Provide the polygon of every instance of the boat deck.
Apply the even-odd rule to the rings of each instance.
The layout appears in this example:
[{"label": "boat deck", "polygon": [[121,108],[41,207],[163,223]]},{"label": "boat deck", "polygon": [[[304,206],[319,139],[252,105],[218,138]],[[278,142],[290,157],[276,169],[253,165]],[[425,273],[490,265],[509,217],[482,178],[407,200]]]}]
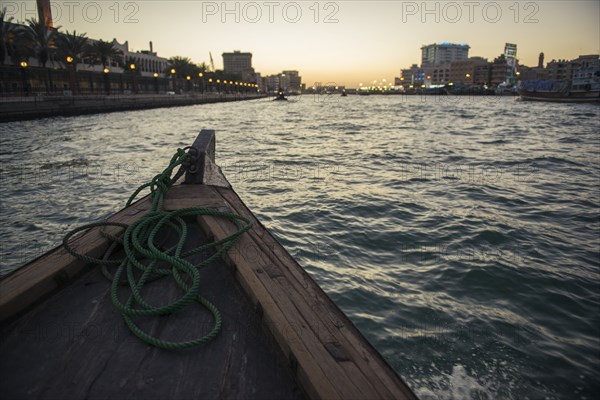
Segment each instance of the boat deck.
[{"label": "boat deck", "polygon": [[[223,312],[223,329],[215,340],[192,349],[179,351],[163,350],[144,344],[129,331],[110,300],[110,285],[98,270],[73,257],[61,246],[26,265],[0,280],[0,393],[9,398],[216,398],[416,399],[413,393],[335,304],[254,216],[214,166],[214,131],[202,131],[195,144],[199,165],[183,184],[173,186],[165,196],[164,210],[200,207],[232,212],[250,220],[253,225],[219,261],[202,270],[199,291]],[[208,332],[213,327],[210,313],[192,308],[188,311],[139,323],[145,330],[166,340],[192,339]],[[189,220],[188,246],[195,247],[200,243],[227,238],[238,230],[228,219],[202,215]],[[100,228],[93,228],[69,242],[77,253],[99,258],[110,244],[99,233]],[[108,221],[130,224],[151,210],[151,201],[147,196],[111,217]],[[148,292],[157,298],[155,306],[164,305],[175,299],[178,288],[167,279],[151,282]],[[217,186],[206,184],[206,176],[221,183]],[[120,228],[111,227],[106,230],[116,235]],[[194,263],[209,255],[197,254]]]},{"label": "boat deck", "polygon": [[[223,327],[216,339],[202,346],[187,350],[168,351],[147,345],[132,335],[110,300],[110,282],[94,267],[50,297],[0,329],[0,392],[5,399],[90,399],[123,398],[164,399],[271,398],[300,399],[304,397],[284,359],[261,326],[261,321],[227,265],[220,261],[211,264],[201,271],[201,293],[218,307],[223,316]],[[212,315],[199,307],[191,306],[183,312],[166,317],[152,319],[140,325],[155,335],[171,340],[191,339],[208,332],[212,327]],[[160,301],[180,295],[179,289],[170,280],[162,279],[151,284],[145,296]],[[196,221],[188,221],[189,239],[186,245],[194,247],[207,241]],[[198,264],[207,255],[195,254],[188,259]]]}]

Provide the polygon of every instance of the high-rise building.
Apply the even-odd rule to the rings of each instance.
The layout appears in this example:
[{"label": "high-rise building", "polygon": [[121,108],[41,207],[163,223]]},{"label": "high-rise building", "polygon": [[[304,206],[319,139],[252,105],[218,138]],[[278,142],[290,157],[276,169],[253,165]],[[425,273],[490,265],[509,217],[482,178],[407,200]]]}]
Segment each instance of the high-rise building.
[{"label": "high-rise building", "polygon": [[442,64],[446,64],[455,61],[460,61],[468,59],[468,54],[470,47],[468,44],[460,44],[445,42],[436,43],[434,44],[421,46],[422,54],[422,60],[421,65],[422,67],[435,66]]},{"label": "high-rise building", "polygon": [[223,53],[222,55],[223,59],[224,71],[227,74],[234,74],[239,75],[242,80],[247,80],[250,76],[254,74],[254,70],[252,67],[252,53],[246,52],[241,52],[236,50],[232,53]]},{"label": "high-rise building", "polygon": [[517,44],[507,43],[506,42],[504,50],[504,55],[506,62],[506,66],[505,77],[504,82],[508,84],[513,85],[516,81],[516,76],[517,54]]},{"label": "high-rise building", "polygon": [[301,89],[301,78],[298,71],[294,70],[288,70],[282,72],[282,77],[281,81],[282,87],[285,91],[290,92],[294,92],[299,93]]},{"label": "high-rise building", "polygon": [[278,75],[272,75],[266,76],[263,78],[263,82],[261,86],[262,86],[265,92],[275,92],[279,90],[281,86],[280,87],[281,81],[281,76],[277,74]]}]

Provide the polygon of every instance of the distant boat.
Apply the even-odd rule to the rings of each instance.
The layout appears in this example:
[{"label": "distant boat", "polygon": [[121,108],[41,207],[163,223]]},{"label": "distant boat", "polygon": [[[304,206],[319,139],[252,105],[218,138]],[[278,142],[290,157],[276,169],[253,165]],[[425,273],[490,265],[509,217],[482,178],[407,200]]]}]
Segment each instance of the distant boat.
[{"label": "distant boat", "polygon": [[346,91],[344,89],[341,94],[342,97],[346,97],[347,95]]},{"label": "distant boat", "polygon": [[513,96],[517,94],[516,86],[507,84],[508,83],[502,83],[495,89],[493,94],[498,95],[513,95]]},{"label": "distant boat", "polygon": [[572,80],[531,80],[519,82],[517,89],[518,93],[523,100],[535,101],[558,102],[568,102],[572,103],[579,102],[600,102],[600,68],[587,68],[574,71]]},{"label": "distant boat", "polygon": [[286,101],[288,100],[285,96],[283,92],[283,91],[280,90],[278,93],[278,96],[272,101]]}]

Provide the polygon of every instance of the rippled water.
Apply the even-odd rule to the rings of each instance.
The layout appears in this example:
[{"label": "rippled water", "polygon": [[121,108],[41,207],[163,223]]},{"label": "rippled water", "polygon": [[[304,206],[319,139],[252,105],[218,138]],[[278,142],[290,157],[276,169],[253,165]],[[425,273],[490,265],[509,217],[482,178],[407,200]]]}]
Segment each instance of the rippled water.
[{"label": "rippled water", "polygon": [[596,105],[527,103],[508,98],[360,96],[301,97],[284,104],[263,100],[0,124],[2,175],[1,199],[2,274],[56,245],[65,232],[77,225],[104,217],[121,208],[132,190],[164,167],[176,147],[190,144],[200,128],[217,129],[217,160],[241,197],[423,399],[510,399],[537,398],[594,399],[600,392],[600,213],[600,108]]}]

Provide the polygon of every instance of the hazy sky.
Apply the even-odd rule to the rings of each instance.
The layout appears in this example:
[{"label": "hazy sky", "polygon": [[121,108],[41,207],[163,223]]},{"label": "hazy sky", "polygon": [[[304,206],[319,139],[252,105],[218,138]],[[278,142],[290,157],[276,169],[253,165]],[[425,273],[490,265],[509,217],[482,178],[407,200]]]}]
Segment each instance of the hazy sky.
[{"label": "hazy sky", "polygon": [[[351,86],[385,78],[389,81],[399,74],[400,69],[420,62],[420,46],[441,41],[468,43],[471,47],[470,54],[492,59],[503,51],[505,42],[517,43],[520,62],[526,65],[536,65],[539,52],[544,51],[547,61],[560,58],[571,59],[581,54],[600,54],[600,2],[596,0],[586,1],[451,1],[432,2],[412,1],[268,1],[245,2],[155,0],[129,1],[52,1],[54,24],[71,31],[86,32],[88,37],[108,40],[129,41],[130,49],[139,50],[148,49],[150,39],[159,55],[167,58],[176,55],[188,56],[195,62],[209,61],[209,50],[213,55],[217,69],[222,67],[222,52],[236,50],[253,52],[253,67],[264,75],[287,69],[299,69],[304,83],[329,82]],[[17,21],[36,16],[35,1],[11,1],[1,0],[2,4]]]}]

